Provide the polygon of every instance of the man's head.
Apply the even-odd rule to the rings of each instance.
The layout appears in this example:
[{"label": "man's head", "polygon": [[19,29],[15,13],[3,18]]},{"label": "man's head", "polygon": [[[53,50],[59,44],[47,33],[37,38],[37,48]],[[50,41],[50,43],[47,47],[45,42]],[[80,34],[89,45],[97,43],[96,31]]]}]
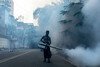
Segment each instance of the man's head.
[{"label": "man's head", "polygon": [[46,33],[47,37],[49,35],[49,31],[47,29]]}]

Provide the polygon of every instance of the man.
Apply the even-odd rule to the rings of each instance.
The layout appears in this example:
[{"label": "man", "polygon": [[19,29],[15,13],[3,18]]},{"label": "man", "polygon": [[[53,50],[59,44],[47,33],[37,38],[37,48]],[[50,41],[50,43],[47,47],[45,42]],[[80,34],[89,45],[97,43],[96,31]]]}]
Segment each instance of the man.
[{"label": "man", "polygon": [[49,44],[51,44],[51,38],[49,36],[49,31],[47,29],[46,34],[46,35],[41,38],[41,42],[42,42],[47,46],[45,46],[44,50],[43,48],[44,56],[44,61],[45,63],[47,59],[48,61],[46,62],[50,63],[51,54],[50,47],[46,45],[51,45]]}]

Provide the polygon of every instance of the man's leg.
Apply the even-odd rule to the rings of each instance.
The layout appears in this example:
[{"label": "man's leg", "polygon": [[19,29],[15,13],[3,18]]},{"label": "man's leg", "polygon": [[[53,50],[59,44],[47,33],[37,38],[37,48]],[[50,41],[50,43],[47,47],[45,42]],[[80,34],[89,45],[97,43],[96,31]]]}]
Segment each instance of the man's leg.
[{"label": "man's leg", "polygon": [[46,56],[45,58],[46,52],[45,48],[43,51],[44,51],[44,61],[42,62],[46,62]]},{"label": "man's leg", "polygon": [[48,63],[50,63],[50,58],[48,58]]},{"label": "man's leg", "polygon": [[46,58],[44,56],[44,61],[42,62],[46,62]]}]

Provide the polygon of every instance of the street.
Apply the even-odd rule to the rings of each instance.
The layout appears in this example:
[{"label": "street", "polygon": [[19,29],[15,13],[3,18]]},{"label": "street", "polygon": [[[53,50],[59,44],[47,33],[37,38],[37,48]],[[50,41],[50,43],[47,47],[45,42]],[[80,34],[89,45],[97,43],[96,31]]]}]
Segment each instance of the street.
[{"label": "street", "polygon": [[52,58],[51,59],[51,63],[47,63],[43,62],[43,56],[41,51],[37,49],[31,49],[33,50],[22,51],[24,52],[19,52],[15,53],[11,56],[7,55],[10,57],[7,57],[0,59],[0,67],[75,67],[75,66],[61,58],[60,56],[53,54]]}]

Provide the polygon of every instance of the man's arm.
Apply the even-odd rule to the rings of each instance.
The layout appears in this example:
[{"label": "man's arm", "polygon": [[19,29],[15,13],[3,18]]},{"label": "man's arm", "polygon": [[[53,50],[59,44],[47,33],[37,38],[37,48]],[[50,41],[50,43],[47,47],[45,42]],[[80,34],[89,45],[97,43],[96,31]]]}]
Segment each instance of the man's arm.
[{"label": "man's arm", "polygon": [[51,44],[51,38],[49,36],[49,41],[50,39],[49,44]]},{"label": "man's arm", "polygon": [[43,41],[44,37],[44,36],[43,36],[40,41],[43,42],[45,41]]}]

